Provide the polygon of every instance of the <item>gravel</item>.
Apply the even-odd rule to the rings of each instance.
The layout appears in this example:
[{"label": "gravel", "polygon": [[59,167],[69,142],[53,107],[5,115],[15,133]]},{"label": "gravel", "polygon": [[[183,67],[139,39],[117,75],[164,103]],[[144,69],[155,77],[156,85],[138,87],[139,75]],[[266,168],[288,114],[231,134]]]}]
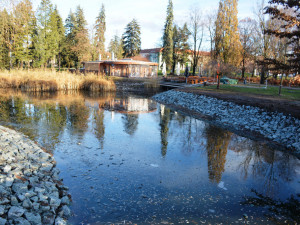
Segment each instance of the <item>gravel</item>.
[{"label": "gravel", "polygon": [[293,151],[299,155],[300,153],[300,120],[290,115],[285,115],[279,112],[272,112],[266,111],[262,108],[245,105],[239,105],[232,102],[222,100],[207,96],[171,90],[166,92],[161,93],[154,96],[153,99],[163,104],[178,106],[194,111],[203,115],[208,116],[218,124],[227,127],[232,127],[236,130],[244,131],[245,130],[260,134],[265,138],[275,142]]},{"label": "gravel", "polygon": [[0,126],[0,216],[0,224],[67,224],[67,219],[72,215],[69,206],[71,199],[67,192],[68,188],[64,186],[58,177],[59,171],[55,166],[55,162],[52,156],[43,150],[33,142],[23,135],[13,130]]}]

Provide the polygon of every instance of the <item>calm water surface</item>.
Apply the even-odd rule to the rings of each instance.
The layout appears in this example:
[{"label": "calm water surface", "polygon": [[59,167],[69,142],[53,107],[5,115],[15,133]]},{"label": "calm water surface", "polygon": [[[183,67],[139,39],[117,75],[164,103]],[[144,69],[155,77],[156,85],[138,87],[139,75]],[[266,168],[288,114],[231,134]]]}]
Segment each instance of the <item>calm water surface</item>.
[{"label": "calm water surface", "polygon": [[65,184],[69,187],[73,202],[71,208],[74,214],[69,220],[71,224],[129,224],[133,223],[140,224],[215,224],[219,223],[228,224],[279,224],[286,223],[293,224],[299,222],[300,165],[299,160],[291,155],[270,148],[265,145],[237,135],[199,120],[178,113],[145,97],[114,94],[103,96],[89,96],[80,93],[31,96],[18,93],[1,93],[0,98],[0,124],[14,128],[28,135],[49,151],[53,153]]}]

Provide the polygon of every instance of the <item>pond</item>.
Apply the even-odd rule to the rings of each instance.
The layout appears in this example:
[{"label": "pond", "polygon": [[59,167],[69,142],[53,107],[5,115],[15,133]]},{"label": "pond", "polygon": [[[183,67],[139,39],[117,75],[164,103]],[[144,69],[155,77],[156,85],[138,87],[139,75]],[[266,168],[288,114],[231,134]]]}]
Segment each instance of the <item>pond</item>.
[{"label": "pond", "polygon": [[73,224],[203,224],[231,223],[270,224],[295,223],[299,221],[300,160],[287,153],[273,149],[261,142],[254,141],[177,112],[155,102],[151,98],[128,94],[87,95],[82,93],[66,93],[30,95],[2,92],[0,96],[0,124],[23,132],[53,154],[65,185],[69,187],[73,202],[71,206],[74,215],[68,221]]}]

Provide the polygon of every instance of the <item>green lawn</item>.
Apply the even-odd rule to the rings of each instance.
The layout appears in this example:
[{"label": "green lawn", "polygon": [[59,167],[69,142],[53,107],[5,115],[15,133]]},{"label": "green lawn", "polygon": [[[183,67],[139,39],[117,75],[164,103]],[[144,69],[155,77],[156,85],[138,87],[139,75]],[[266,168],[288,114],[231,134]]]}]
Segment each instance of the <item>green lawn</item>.
[{"label": "green lawn", "polygon": [[[244,93],[255,94],[271,96],[295,100],[300,100],[300,88],[296,89],[292,89],[284,88],[281,89],[281,96],[278,95],[279,87],[269,86],[266,88],[263,86],[245,86],[245,87],[233,85],[226,85],[222,84],[224,85],[220,85],[220,90],[218,91],[224,91],[240,93]],[[215,89],[217,92],[216,85],[210,85],[212,86],[201,87],[199,88],[206,89]]]}]

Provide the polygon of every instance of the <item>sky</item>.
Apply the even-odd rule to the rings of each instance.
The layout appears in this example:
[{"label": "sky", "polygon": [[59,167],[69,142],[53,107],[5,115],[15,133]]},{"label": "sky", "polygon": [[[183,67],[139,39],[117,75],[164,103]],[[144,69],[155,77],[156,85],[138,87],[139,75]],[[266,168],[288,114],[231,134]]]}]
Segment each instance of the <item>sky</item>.
[{"label": "sky", "polygon": [[[83,8],[85,17],[88,23],[88,28],[91,30],[99,13],[103,3],[105,7],[106,19],[106,31],[105,35],[106,39],[106,47],[108,46],[109,42],[116,33],[120,37],[124,33],[126,25],[134,18],[137,20],[141,27],[142,49],[153,48],[158,47],[160,43],[166,18],[166,11],[168,3],[168,0],[51,0],[52,3],[57,6],[59,13],[65,21],[71,9],[74,13],[78,4]],[[173,0],[174,22],[180,26],[189,21],[189,11],[192,9],[197,7],[202,12],[204,19],[206,13],[219,10],[218,9],[219,0]],[[256,4],[256,0],[239,0],[238,7],[238,18],[253,17],[254,8]],[[32,0],[35,10],[36,10],[41,0]],[[208,50],[208,44],[205,44],[203,50]]]}]

